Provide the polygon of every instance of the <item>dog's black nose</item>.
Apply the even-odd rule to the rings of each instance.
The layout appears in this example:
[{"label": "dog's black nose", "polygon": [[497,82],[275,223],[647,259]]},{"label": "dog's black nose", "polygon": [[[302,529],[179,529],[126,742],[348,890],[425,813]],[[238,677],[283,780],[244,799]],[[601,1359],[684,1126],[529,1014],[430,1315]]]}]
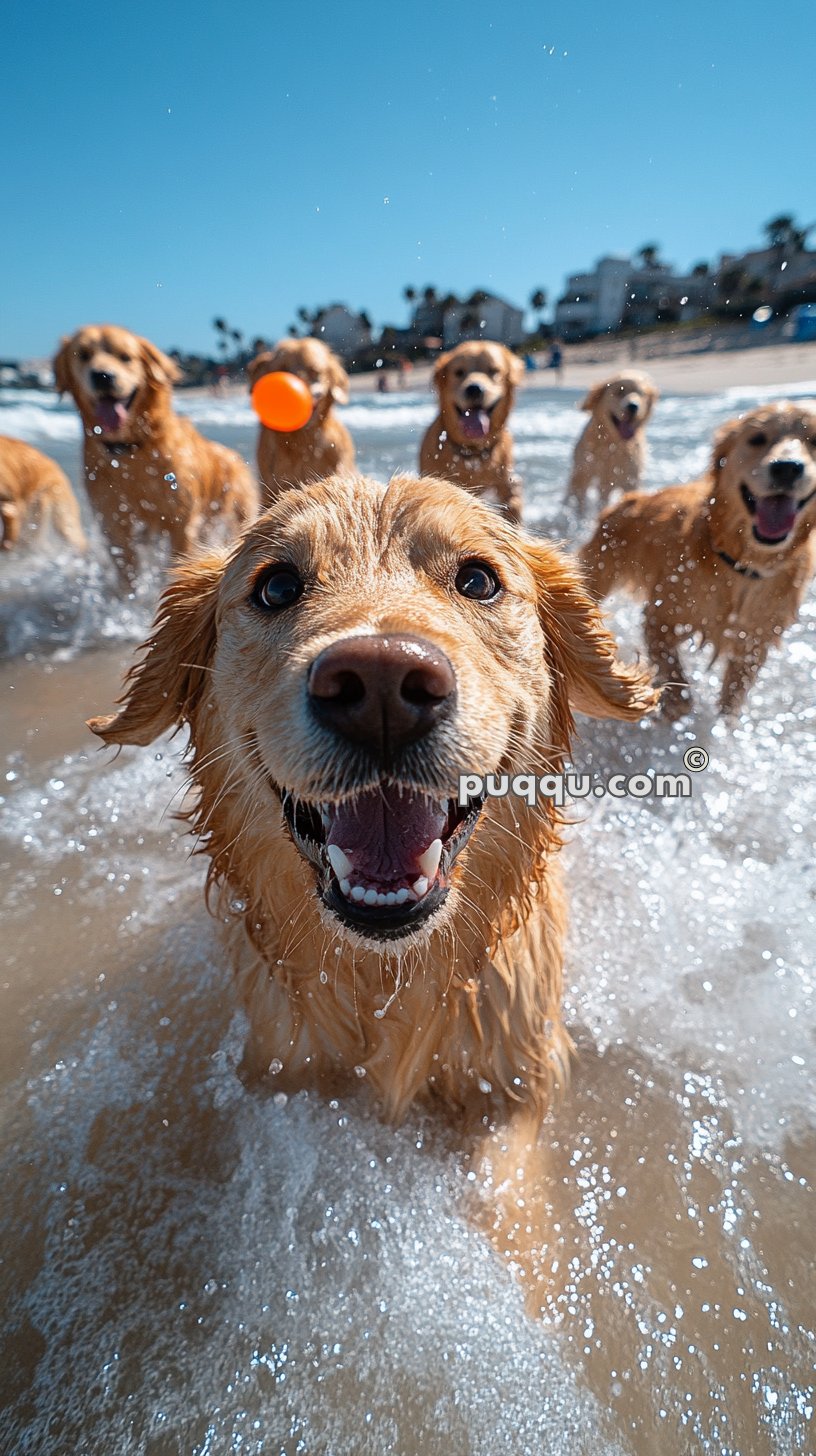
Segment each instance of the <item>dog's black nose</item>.
[{"label": "dog's black nose", "polygon": [[343,638],[323,650],[310,666],[307,686],[310,708],[319,723],[351,741],[364,746],[382,758],[426,735],[452,712],[456,699],[456,678],[449,659],[437,646],[417,636],[384,634]]},{"label": "dog's black nose", "polygon": [[768,468],[770,478],[773,483],[781,488],[789,488],[795,485],[804,473],[804,465],[802,461],[788,459],[772,460]]},{"label": "dog's black nose", "polygon": [[463,392],[466,399],[475,402],[480,402],[483,398],[484,391],[482,387],[475,383],[469,383],[465,388]]},{"label": "dog's black nose", "polygon": [[114,377],[111,373],[103,371],[92,370],[90,376],[92,387],[99,393],[112,391],[115,383]]},{"label": "dog's black nose", "polygon": [[631,416],[632,416],[638,413],[639,406],[636,401],[628,401],[625,406],[625,411]]}]

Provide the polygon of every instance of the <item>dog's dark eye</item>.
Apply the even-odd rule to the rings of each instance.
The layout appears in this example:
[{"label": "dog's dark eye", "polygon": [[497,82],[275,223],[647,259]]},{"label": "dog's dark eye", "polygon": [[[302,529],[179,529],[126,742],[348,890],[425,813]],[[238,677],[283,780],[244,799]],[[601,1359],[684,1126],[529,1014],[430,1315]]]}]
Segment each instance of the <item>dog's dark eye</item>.
[{"label": "dog's dark eye", "polygon": [[748,444],[753,447],[760,447],[768,443],[766,433],[758,432],[749,437]]},{"label": "dog's dark eye", "polygon": [[304,584],[295,568],[283,564],[267,569],[258,579],[253,590],[252,599],[255,604],[267,610],[280,610],[292,605],[303,594]]},{"label": "dog's dark eye", "polygon": [[81,362],[86,363],[91,359],[91,350],[87,348],[80,348],[78,351],[78,357]]},{"label": "dog's dark eye", "polygon": [[131,362],[132,356],[126,353],[121,353],[119,357],[121,362],[127,364]]},{"label": "dog's dark eye", "polygon": [[481,561],[468,561],[461,565],[456,575],[455,586],[458,593],[466,598],[477,601],[488,601],[497,596],[501,590],[501,583],[493,568]]}]

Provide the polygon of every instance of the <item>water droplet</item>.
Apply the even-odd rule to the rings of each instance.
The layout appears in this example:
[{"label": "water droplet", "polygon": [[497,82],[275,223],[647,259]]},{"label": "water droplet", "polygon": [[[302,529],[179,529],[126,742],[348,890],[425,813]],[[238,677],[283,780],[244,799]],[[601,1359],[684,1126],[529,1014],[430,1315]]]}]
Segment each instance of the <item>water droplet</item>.
[{"label": "water droplet", "polygon": [[278,1058],[273,1058],[269,1064],[268,1071],[270,1075],[277,1075],[283,1070],[283,1064]]}]

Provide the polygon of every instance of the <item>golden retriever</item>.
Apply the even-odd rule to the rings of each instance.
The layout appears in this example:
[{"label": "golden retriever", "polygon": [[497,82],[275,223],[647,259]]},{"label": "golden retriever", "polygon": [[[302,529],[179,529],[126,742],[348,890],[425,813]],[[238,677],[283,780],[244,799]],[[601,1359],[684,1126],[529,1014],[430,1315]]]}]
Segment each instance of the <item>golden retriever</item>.
[{"label": "golden retriever", "polygon": [[182,556],[194,550],[208,524],[223,523],[232,533],[258,513],[258,487],[238,454],[201,436],[191,423],[172,411],[172,385],[180,376],[176,365],[151,342],[115,325],[89,325],[63,341],[53,363],[57,390],[73,395],[84,425],[84,459],[87,494],[109,543],[122,587],[131,590],[137,574],[137,541],[140,535],[168,536],[172,552]]},{"label": "golden retriever", "polygon": [[659,396],[656,387],[646,375],[638,372],[626,372],[617,375],[591,389],[580,406],[590,417],[575,447],[571,475],[565,500],[575,499],[579,513],[583,514],[588,493],[593,488],[597,491],[601,505],[605,505],[616,490],[628,492],[639,489],[646,455],[645,425]]},{"label": "golden retriever", "polygon": [[497,498],[509,520],[520,521],[522,504],[521,484],[514,475],[512,437],[506,425],[523,372],[523,364],[506,347],[494,342],[470,341],[440,356],[433,371],[433,383],[439,397],[439,414],[428,429],[420,447],[420,473],[448,479],[479,496],[491,494]]},{"label": "golden retriever", "polygon": [[726,424],[716,434],[710,467],[703,479],[647,495],[630,494],[604,512],[580,557],[591,592],[599,598],[622,586],[646,598],[645,633],[648,650],[665,684],[664,710],[676,717],[689,709],[690,697],[677,650],[683,641],[698,636],[726,661],[719,706],[723,714],[738,711],[773,643],[794,622],[816,562],[816,410],[802,403],[768,404]]},{"label": "golden retriever", "polygon": [[41,528],[51,526],[56,533],[77,551],[84,552],[87,548],[87,540],[81,525],[78,503],[67,477],[55,461],[27,443],[5,436],[0,436],[0,548],[10,550],[16,545],[25,526],[35,519]]},{"label": "golden retriever", "polygon": [[270,505],[281,491],[354,468],[355,454],[351,436],[332,406],[348,402],[348,377],[339,359],[327,345],[318,339],[283,339],[271,350],[260,354],[246,367],[251,387],[265,374],[276,371],[288,372],[303,380],[310,389],[314,405],[312,417],[301,430],[281,433],[261,425],[258,440],[257,461],[265,505]]},{"label": "golden retriever", "polygon": [[560,815],[549,798],[468,798],[460,805],[459,776],[468,773],[548,773],[558,770],[569,748],[574,711],[634,721],[653,708],[657,697],[644,670],[624,665],[573,563],[552,544],[525,538],[494,512],[445,481],[398,476],[387,487],[356,476],[340,476],[282,494],[230,553],[214,554],[176,569],[140,662],[129,671],[121,712],[89,723],[106,744],[145,744],[182,724],[189,725],[193,797],[187,815],[208,855],[212,907],[227,924],[229,955],[250,1023],[242,1074],[291,1091],[308,1085],[333,1090],[365,1077],[387,1119],[400,1120],[414,1099],[445,1106],[461,1118],[504,1117],[525,1107],[537,1123],[566,1071],[570,1042],[559,1013],[565,912],[559,872]]}]

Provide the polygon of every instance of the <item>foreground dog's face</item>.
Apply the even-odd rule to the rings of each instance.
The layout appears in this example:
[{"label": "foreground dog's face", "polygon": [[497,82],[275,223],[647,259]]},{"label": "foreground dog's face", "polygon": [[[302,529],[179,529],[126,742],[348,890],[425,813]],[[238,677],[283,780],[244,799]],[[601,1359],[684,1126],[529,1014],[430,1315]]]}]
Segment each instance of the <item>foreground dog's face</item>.
[{"label": "foreground dog's face", "polygon": [[127,439],[134,420],[147,408],[156,391],[168,389],[180,376],[177,366],[153,344],[123,328],[112,325],[92,325],[81,328],[70,339],[64,340],[53,362],[56,385],[59,391],[73,394],[87,428],[96,435],[114,442]]},{"label": "foreground dog's face", "polygon": [[713,467],[717,481],[717,495],[754,541],[771,552],[805,537],[816,523],[816,410],[810,407],[786,402],[763,407],[723,427],[715,439]]},{"label": "foreground dog's face", "polygon": [[315,416],[324,417],[333,403],[348,404],[348,377],[338,358],[322,341],[315,339],[283,339],[271,350],[260,354],[247,366],[247,373],[252,387],[264,374],[277,371],[288,372],[303,380],[309,388],[315,405]]},{"label": "foreground dog's face", "polygon": [[619,374],[592,389],[583,401],[581,408],[593,414],[613,437],[626,441],[634,439],[638,431],[646,422],[658,397],[657,389],[646,376],[639,373]]},{"label": "foreground dog's face", "polygon": [[512,405],[513,393],[523,374],[521,362],[503,346],[495,343],[474,341],[464,343],[440,358],[434,370],[434,383],[439,394],[442,417],[449,434],[457,443],[472,444],[487,441],[501,431]]},{"label": "foreground dog's face", "polygon": [[[654,695],[644,674],[617,663],[614,644],[573,568],[555,547],[525,540],[465,493],[436,479],[395,478],[387,488],[368,480],[336,477],[279,498],[228,559],[184,567],[166,598],[150,653],[135,674],[120,716],[92,724],[106,741],[146,743],[177,720],[189,721],[207,833],[230,843],[231,862],[248,850],[267,890],[285,874],[291,845],[309,867],[324,920],[359,943],[420,939],[457,908],[483,898],[480,884],[469,886],[462,866],[471,837],[490,833],[490,815],[480,798],[458,805],[458,776],[476,772],[548,772],[559,765],[570,735],[570,703],[596,715],[636,718],[653,706]],[[519,803],[511,840],[522,842],[518,819],[530,818],[525,844],[536,859],[534,812]],[[509,858],[508,844],[500,843],[494,855]]]}]

